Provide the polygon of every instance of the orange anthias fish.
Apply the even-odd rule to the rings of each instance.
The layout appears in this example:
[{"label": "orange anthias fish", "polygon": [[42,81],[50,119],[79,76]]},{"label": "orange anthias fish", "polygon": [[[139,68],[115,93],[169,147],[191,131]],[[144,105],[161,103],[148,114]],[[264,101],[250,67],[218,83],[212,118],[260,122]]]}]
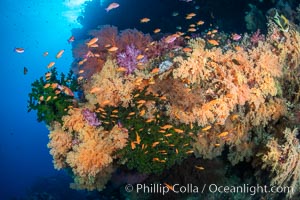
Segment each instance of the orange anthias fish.
[{"label": "orange anthias fish", "polygon": [[113,9],[118,8],[120,5],[117,3],[112,3],[106,8],[104,9],[108,12]]},{"label": "orange anthias fish", "polygon": [[77,63],[79,64],[77,65],[83,65],[87,60],[87,58],[85,58]]},{"label": "orange anthias fish", "polygon": [[156,141],[158,142],[154,142],[152,145],[153,148],[157,146],[160,142]]},{"label": "orange anthias fish", "polygon": [[95,37],[93,38],[88,42],[85,44],[89,47],[94,44],[98,41],[98,37]]},{"label": "orange anthias fish", "polygon": [[182,52],[189,53],[193,51],[194,50],[190,49],[192,48],[186,47],[182,49],[184,51]]},{"label": "orange anthias fish", "polygon": [[217,136],[220,137],[226,137],[228,134],[228,132],[226,131],[221,133]]},{"label": "orange anthias fish", "polygon": [[[58,83],[52,83],[51,85],[52,89],[56,89],[58,87]],[[58,91],[58,90],[57,89],[57,91]],[[59,92],[60,92],[60,91],[59,90]]]},{"label": "orange anthias fish", "polygon": [[133,142],[131,142],[131,149],[135,149],[136,147],[135,143]]},{"label": "orange anthias fish", "polygon": [[219,30],[215,29],[210,32],[214,33],[217,33],[218,31]]},{"label": "orange anthias fish", "polygon": [[196,166],[195,164],[195,168],[199,170],[204,170],[204,167],[200,166]]},{"label": "orange anthias fish", "polygon": [[196,32],[198,30],[195,28],[190,28],[189,27],[188,32]]},{"label": "orange anthias fish", "polygon": [[58,85],[57,88],[67,95],[70,96],[74,96],[74,95],[73,91],[69,88],[65,86],[61,85]]},{"label": "orange anthias fish", "polygon": [[82,76],[80,76],[76,79],[79,81],[83,80],[85,78]]},{"label": "orange anthias fish", "polygon": [[137,101],[138,104],[142,104],[146,103],[146,100],[141,100]]},{"label": "orange anthias fish", "polygon": [[136,131],[136,143],[139,144],[140,144],[141,140],[141,139],[138,133]]},{"label": "orange anthias fish", "polygon": [[173,186],[166,183],[163,184],[169,189],[173,191],[174,191],[174,190]]},{"label": "orange anthias fish", "polygon": [[177,133],[183,133],[184,131],[183,130],[174,128],[174,131]]},{"label": "orange anthias fish", "polygon": [[45,74],[45,77],[49,77],[53,74],[50,72],[49,72]]},{"label": "orange anthias fish", "polygon": [[55,62],[50,62],[47,66],[48,69],[54,66],[55,64]]},{"label": "orange anthias fish", "polygon": [[135,58],[138,60],[140,60],[144,58],[144,55],[140,54]]},{"label": "orange anthias fish", "polygon": [[141,110],[139,114],[140,116],[144,116],[146,112],[144,109],[142,110]]},{"label": "orange anthias fish", "polygon": [[188,150],[190,151],[186,151],[186,154],[190,154],[194,152],[193,150]]},{"label": "orange anthias fish", "polygon": [[219,42],[215,40],[211,39],[212,40],[207,40],[208,42],[209,43],[214,46],[220,45],[219,44]]},{"label": "orange anthias fish", "polygon": [[201,20],[197,22],[197,25],[203,25],[204,23],[205,22]]},{"label": "orange anthias fish", "polygon": [[194,13],[189,13],[187,16],[193,17],[197,15]]},{"label": "orange anthias fish", "polygon": [[167,124],[165,125],[160,127],[160,128],[166,130],[164,129],[169,129],[173,127],[172,125]]},{"label": "orange anthias fish", "polygon": [[109,52],[114,52],[118,50],[118,47],[114,46],[109,48],[108,49]]},{"label": "orange anthias fish", "polygon": [[187,14],[186,19],[191,19],[195,16],[197,15],[194,13],[189,13],[191,14]]},{"label": "orange anthias fish", "polygon": [[158,28],[153,31],[154,33],[158,33],[162,30]]},{"label": "orange anthias fish", "polygon": [[118,72],[127,72],[128,71],[127,68],[123,67],[120,67],[115,70]]},{"label": "orange anthias fish", "polygon": [[61,58],[62,54],[63,56],[64,50],[60,50],[56,55],[57,60],[58,59]]},{"label": "orange anthias fish", "polygon": [[146,23],[150,21],[150,19],[148,18],[143,18],[139,21],[142,23]]},{"label": "orange anthias fish", "polygon": [[149,73],[154,74],[155,74],[159,72],[161,70],[159,68],[155,68]]},{"label": "orange anthias fish", "polygon": [[49,86],[52,84],[48,83],[44,85],[44,89],[45,88],[51,87]]},{"label": "orange anthias fish", "polygon": [[168,36],[164,39],[165,43],[171,43],[175,41],[179,36],[178,34],[173,34]]},{"label": "orange anthias fish", "polygon": [[202,128],[202,131],[206,131],[211,129],[212,127],[210,125],[204,128]]},{"label": "orange anthias fish", "polygon": [[47,96],[46,102],[48,102],[52,97],[50,95],[48,98]]}]

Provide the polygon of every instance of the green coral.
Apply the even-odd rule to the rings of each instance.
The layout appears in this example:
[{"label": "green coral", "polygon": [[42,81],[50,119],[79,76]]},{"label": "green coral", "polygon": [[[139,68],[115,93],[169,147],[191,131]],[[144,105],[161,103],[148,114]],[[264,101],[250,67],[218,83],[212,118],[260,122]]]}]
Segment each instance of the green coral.
[{"label": "green coral", "polygon": [[58,75],[56,68],[52,68],[47,74],[51,74],[46,77],[41,77],[37,80],[32,83],[32,89],[30,94],[29,92],[28,109],[28,113],[32,110],[37,110],[37,120],[40,122],[44,121],[49,126],[51,122],[56,121],[62,123],[62,117],[67,114],[68,109],[74,104],[74,97],[68,95],[63,92],[59,92],[59,88],[52,88],[53,84],[57,84],[61,86],[65,86],[71,89],[74,92],[79,90],[79,86],[75,77],[72,71],[69,72],[67,76],[64,74],[62,72],[59,80]]},{"label": "green coral", "polygon": [[[129,107],[125,108],[120,106],[118,107],[106,106],[103,112],[98,112],[98,118],[103,122],[102,124],[106,130],[110,130],[116,123],[121,123],[123,127],[128,130],[129,137],[127,146],[118,152],[116,156],[120,158],[119,163],[126,164],[129,169],[135,168],[142,173],[154,173],[158,174],[174,165],[175,163],[179,163],[186,158],[192,153],[190,143],[191,139],[190,135],[194,133],[198,126],[194,126],[193,131],[190,126],[183,124],[172,125],[172,127],[167,129],[162,133],[162,129],[161,127],[167,124],[171,124],[169,117],[165,115],[163,109],[158,109],[154,114],[155,120],[147,123],[147,119],[140,115],[141,110],[146,110],[146,105],[139,106],[138,101],[142,100],[151,101],[155,101],[157,105],[164,105],[164,102],[160,98],[150,94],[146,94],[146,88],[142,91],[135,91],[133,94],[134,97]],[[139,144],[137,142],[137,136],[139,136],[141,140]],[[183,133],[178,133],[180,129]],[[153,144],[158,142],[160,143],[153,145]]]}]

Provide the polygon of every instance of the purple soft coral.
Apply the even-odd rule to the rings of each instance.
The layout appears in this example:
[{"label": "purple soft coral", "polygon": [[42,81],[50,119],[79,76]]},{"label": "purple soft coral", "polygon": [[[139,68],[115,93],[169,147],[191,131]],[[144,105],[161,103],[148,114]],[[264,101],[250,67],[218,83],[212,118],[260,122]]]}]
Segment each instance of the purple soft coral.
[{"label": "purple soft coral", "polygon": [[125,74],[130,74],[137,68],[137,64],[139,63],[143,63],[147,62],[147,58],[144,56],[142,59],[138,60],[137,59],[138,56],[141,55],[141,51],[139,49],[135,48],[135,46],[131,44],[131,45],[126,46],[126,51],[118,54],[117,57],[117,62],[121,67],[125,67],[127,69],[127,73]]},{"label": "purple soft coral", "polygon": [[87,108],[86,108],[82,110],[82,115],[83,113],[84,118],[88,123],[89,125],[93,126],[97,126],[101,125],[101,123],[98,119],[96,115],[96,113],[92,112]]}]

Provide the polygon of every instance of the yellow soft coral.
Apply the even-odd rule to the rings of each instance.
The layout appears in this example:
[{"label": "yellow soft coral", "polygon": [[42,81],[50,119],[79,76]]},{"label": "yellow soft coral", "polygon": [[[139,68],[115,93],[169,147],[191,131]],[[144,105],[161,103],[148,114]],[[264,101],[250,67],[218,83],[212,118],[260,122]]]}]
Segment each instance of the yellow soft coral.
[{"label": "yellow soft coral", "polygon": [[[266,99],[277,95],[278,91],[276,78],[282,76],[282,61],[273,53],[271,44],[264,42],[260,42],[258,46],[249,50],[241,48],[235,51],[231,50],[222,51],[220,48],[205,49],[205,43],[203,39],[194,39],[188,43],[194,50],[187,59],[180,57],[174,59],[180,65],[172,71],[174,79],[180,80],[193,90],[195,87],[210,97],[201,104],[195,104],[188,102],[192,106],[188,109],[174,105],[169,106],[168,114],[174,119],[178,118],[183,123],[197,122],[199,125],[204,126],[214,123],[224,124],[229,115],[239,106],[244,106],[246,102],[254,107],[255,112],[265,103]],[[187,102],[190,99],[186,98]]]},{"label": "yellow soft coral", "polygon": [[[104,141],[99,136],[95,136],[94,139],[90,139],[81,143],[77,146],[75,147],[73,151],[68,154],[66,161],[72,168],[75,175],[86,177],[84,176],[94,176],[99,172],[105,167],[109,165],[112,161],[113,160],[110,154],[112,153],[112,146]],[[97,132],[94,133],[97,134]]]},{"label": "yellow soft coral", "polygon": [[72,146],[72,137],[70,133],[64,131],[59,123],[54,123],[50,131],[49,138],[50,140],[47,146],[50,148],[50,153],[53,157],[53,161],[55,169],[61,169],[65,167],[66,167],[65,160],[65,158],[67,154],[70,150]]},{"label": "yellow soft coral", "polygon": [[135,87],[133,83],[133,78],[131,74],[127,78],[122,77],[122,72],[117,72],[118,66],[114,60],[108,59],[104,65],[102,71],[93,75],[89,86],[85,90],[85,95],[87,99],[91,105],[100,104],[100,106],[103,102],[107,102],[106,105],[116,106],[121,104],[126,108],[131,99],[131,93]]},{"label": "yellow soft coral", "polygon": [[83,128],[79,133],[78,139],[80,140],[79,144],[73,147],[73,151],[69,152],[67,156],[66,161],[70,167],[72,167],[74,175],[80,178],[79,179],[94,178],[113,162],[113,154],[116,150],[121,149],[126,145],[128,136],[127,130],[123,128],[119,128],[116,124],[110,132],[104,130],[103,127],[97,128],[90,126]]},{"label": "yellow soft coral", "polygon": [[64,123],[63,124],[63,129],[66,129],[71,132],[73,131],[78,132],[85,126],[86,126],[86,121],[85,123],[84,118],[81,112],[83,110],[78,108],[73,108],[68,111],[68,115],[64,116],[62,119]]},{"label": "yellow soft coral", "polygon": [[95,190],[102,191],[105,187],[106,183],[110,180],[111,176],[115,169],[113,166],[114,165],[109,165],[101,170],[95,177],[89,176],[90,177],[75,176],[74,181],[74,183],[71,183],[70,186],[73,189],[81,190],[85,189],[90,191]]},{"label": "yellow soft coral", "polygon": [[283,134],[285,141],[284,143],[280,143],[277,139],[273,138],[270,139],[267,144],[268,149],[267,153],[260,153],[256,156],[260,156],[263,162],[262,167],[264,169],[270,169],[273,173],[271,176],[271,185],[289,186],[291,189],[287,195],[290,199],[295,193],[299,193],[300,179],[300,154],[299,141],[297,137],[298,132],[297,128],[292,130],[290,128],[286,128],[283,132]]},{"label": "yellow soft coral", "polygon": [[115,157],[114,153],[118,150],[124,148],[126,145],[128,137],[128,130],[115,125],[110,131],[106,131],[103,127],[96,127],[89,125],[82,114],[82,108],[74,108],[69,110],[68,115],[63,117],[63,127],[58,123],[54,123],[49,134],[50,141],[48,145],[51,154],[53,155],[55,167],[59,169],[67,167],[71,167],[75,177],[75,182],[71,187],[83,189],[95,189],[102,190],[106,182],[99,177],[103,176],[106,169],[110,169]]}]

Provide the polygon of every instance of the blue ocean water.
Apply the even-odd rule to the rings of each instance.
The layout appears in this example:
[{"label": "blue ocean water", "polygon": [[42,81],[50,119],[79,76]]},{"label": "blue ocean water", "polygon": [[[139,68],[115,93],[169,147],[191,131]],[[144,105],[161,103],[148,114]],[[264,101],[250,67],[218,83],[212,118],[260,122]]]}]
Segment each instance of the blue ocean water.
[{"label": "blue ocean water", "polygon": [[[45,0],[26,0],[22,1],[10,0],[2,0],[0,4],[1,22],[0,20],[1,34],[1,46],[0,50],[1,56],[1,64],[0,71],[2,90],[0,101],[1,111],[0,156],[0,199],[10,199],[14,197],[19,198],[23,196],[30,185],[39,177],[52,176],[58,173],[53,167],[52,160],[47,147],[48,139],[48,131],[44,123],[37,123],[35,112],[27,113],[27,106],[28,94],[31,90],[31,83],[45,73],[49,62],[55,61],[56,65],[60,72],[67,72],[72,61],[71,46],[67,41],[71,34],[71,29],[78,25],[72,21],[71,15],[77,16],[74,12],[75,7],[67,7],[68,1],[55,0],[51,1]],[[62,49],[66,50],[61,59],[57,60],[55,58],[56,53]],[[20,54],[13,51],[14,47],[20,47],[25,49],[24,53]],[[24,67],[28,68],[28,73],[24,76],[23,71]],[[42,56],[46,50],[50,54],[46,57]]]}]

